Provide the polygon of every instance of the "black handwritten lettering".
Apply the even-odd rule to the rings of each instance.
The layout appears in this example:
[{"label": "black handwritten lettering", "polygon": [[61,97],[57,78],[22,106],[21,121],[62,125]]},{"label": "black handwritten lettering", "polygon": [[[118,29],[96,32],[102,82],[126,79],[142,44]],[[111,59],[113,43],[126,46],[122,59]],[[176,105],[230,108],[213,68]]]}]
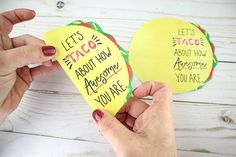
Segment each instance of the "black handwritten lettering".
[{"label": "black handwritten lettering", "polygon": [[96,66],[93,60],[94,59],[90,59],[87,63],[80,67],[76,70],[75,71],[76,75],[78,80],[80,80],[80,78],[86,76],[86,74],[93,70],[94,70],[94,69]]},{"label": "black handwritten lettering", "polygon": [[95,57],[99,63],[103,62],[104,61],[109,57],[111,56],[111,53],[109,47],[107,47],[107,52],[103,51],[96,56]]},{"label": "black handwritten lettering", "polygon": [[182,60],[178,57],[175,63],[174,62],[174,67],[172,67],[176,70],[182,71],[183,70],[187,70],[185,69],[189,70],[196,69],[201,69],[201,70],[206,68],[207,67],[207,63],[206,63],[199,61],[180,61]]},{"label": "black handwritten lettering", "polygon": [[[96,79],[92,80],[87,80],[89,79],[85,78],[85,87],[88,95],[90,95],[93,92],[96,93],[98,92],[94,89],[97,89],[99,85],[99,84],[103,83],[101,84],[106,84],[108,79],[113,75],[116,74],[120,67],[119,68],[119,64],[117,61],[117,63],[110,66],[106,68],[105,68],[103,72],[99,74],[100,75],[94,78]],[[91,91],[88,89],[92,89],[92,92]]]},{"label": "black handwritten lettering", "polygon": [[66,41],[61,42],[61,44],[66,51],[68,51],[72,48],[77,44],[76,38],[76,36],[79,41],[83,40],[83,35],[78,31],[72,34],[68,37],[64,40]]},{"label": "black handwritten lettering", "polygon": [[114,98],[115,98],[117,94],[118,97],[120,94],[121,93],[125,91],[127,89],[123,88],[123,86],[119,83],[119,79],[116,83],[118,84],[113,84],[111,88],[110,86],[110,90],[113,97]]},{"label": "black handwritten lettering", "polygon": [[101,94],[95,99],[94,100],[98,102],[99,102],[104,108],[106,104],[107,105],[109,102],[113,101],[112,100],[108,92],[107,91],[105,92],[102,94]]}]

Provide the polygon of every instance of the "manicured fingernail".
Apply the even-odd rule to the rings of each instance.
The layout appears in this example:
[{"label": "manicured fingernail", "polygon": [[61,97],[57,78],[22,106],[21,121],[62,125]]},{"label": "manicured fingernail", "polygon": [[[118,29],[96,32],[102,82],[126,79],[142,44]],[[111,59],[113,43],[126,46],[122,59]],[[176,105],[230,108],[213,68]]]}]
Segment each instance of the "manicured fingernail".
[{"label": "manicured fingernail", "polygon": [[101,120],[104,115],[104,114],[101,110],[97,109],[95,110],[94,110],[92,114],[93,118],[97,123]]},{"label": "manicured fingernail", "polygon": [[56,51],[55,47],[51,46],[43,46],[42,48],[42,52],[43,52],[45,56],[51,56],[55,55]]}]

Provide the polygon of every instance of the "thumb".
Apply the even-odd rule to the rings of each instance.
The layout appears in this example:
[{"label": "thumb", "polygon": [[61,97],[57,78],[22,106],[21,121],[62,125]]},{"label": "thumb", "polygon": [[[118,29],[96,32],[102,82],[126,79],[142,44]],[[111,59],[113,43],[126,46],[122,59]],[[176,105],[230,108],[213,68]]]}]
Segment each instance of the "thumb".
[{"label": "thumb", "polygon": [[93,113],[92,115],[94,120],[96,123],[96,125],[105,138],[111,143],[113,147],[116,147],[122,144],[129,139],[132,133],[130,130],[129,130],[119,121],[113,116],[109,113],[107,111],[96,109]]},{"label": "thumb", "polygon": [[24,46],[23,46],[4,51],[1,55],[0,60],[1,58],[1,63],[3,63],[9,68],[12,70],[14,70],[20,67],[31,64],[38,64],[46,61],[52,59],[56,52],[56,50],[53,46],[49,46],[31,45],[26,45]]}]

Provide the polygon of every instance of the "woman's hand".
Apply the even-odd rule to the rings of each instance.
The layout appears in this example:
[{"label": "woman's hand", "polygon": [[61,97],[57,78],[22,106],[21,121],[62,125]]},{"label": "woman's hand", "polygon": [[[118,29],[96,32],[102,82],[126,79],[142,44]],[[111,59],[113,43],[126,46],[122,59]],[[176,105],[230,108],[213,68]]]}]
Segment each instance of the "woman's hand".
[{"label": "woman's hand", "polygon": [[[51,59],[55,53],[55,48],[51,46],[46,46],[43,41],[35,37],[28,35],[24,35],[13,38],[9,38],[9,34],[12,30],[14,24],[33,19],[35,15],[34,11],[26,9],[18,9],[10,11],[0,14],[0,123],[13,111],[15,110],[21,99],[24,93],[29,87],[32,81],[42,74],[45,74],[59,67],[58,62],[52,63]],[[38,64],[43,62],[43,65],[34,68],[30,68],[26,65],[33,64]]]},{"label": "woman's hand", "polygon": [[[172,118],[172,94],[169,88],[165,85],[161,83],[153,82],[148,82],[135,89],[133,93],[134,97],[129,100],[124,108],[122,108],[116,116],[116,118],[111,115],[106,111],[96,110],[93,113],[93,117],[99,130],[104,136],[112,145],[117,157],[176,157],[176,147],[175,136]],[[139,99],[148,96],[152,96],[153,104],[150,106],[146,103],[140,100]]]}]

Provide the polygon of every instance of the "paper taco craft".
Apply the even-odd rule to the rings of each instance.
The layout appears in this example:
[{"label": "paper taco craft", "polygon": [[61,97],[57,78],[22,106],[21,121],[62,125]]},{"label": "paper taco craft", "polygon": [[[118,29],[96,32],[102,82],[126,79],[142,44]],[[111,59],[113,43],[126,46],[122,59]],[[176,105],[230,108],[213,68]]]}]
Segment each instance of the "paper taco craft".
[{"label": "paper taco craft", "polygon": [[146,23],[135,33],[130,46],[129,52],[130,64],[135,74],[141,82],[150,81],[158,81],[168,83],[172,88],[174,93],[182,93],[199,89],[203,87],[211,78],[215,67],[217,63],[217,59],[214,52],[215,50],[210,38],[209,34],[198,25],[193,23],[186,22],[186,21],[174,18],[159,18]]},{"label": "paper taco craft", "polygon": [[215,67],[217,64],[217,59],[214,52],[215,50],[208,33],[198,25],[174,18],[160,18],[146,23],[136,32],[130,44],[129,55],[116,41],[113,36],[103,31],[99,25],[93,22],[86,23],[80,20],[75,21],[65,26],[57,28],[48,32],[43,36],[47,44],[55,46],[57,51],[56,58],[66,73],[89,104],[94,109],[104,109],[115,115],[132,95],[132,86],[131,86],[133,74],[131,69],[132,68],[139,80],[143,82],[148,81],[160,81],[169,84],[172,88],[174,93],[182,93],[199,89],[203,87],[211,78]]},{"label": "paper taco craft", "polygon": [[113,36],[104,32],[98,24],[91,22],[86,23],[82,21],[77,20],[65,26],[57,28],[48,32],[44,35],[44,39],[47,44],[55,46],[57,51],[56,55],[56,59],[77,88],[89,104],[94,109],[98,109],[98,108],[106,110],[114,115],[118,112],[120,108],[124,105],[131,95],[132,91],[131,83],[132,79],[132,71],[128,61],[128,54],[116,41]]}]

